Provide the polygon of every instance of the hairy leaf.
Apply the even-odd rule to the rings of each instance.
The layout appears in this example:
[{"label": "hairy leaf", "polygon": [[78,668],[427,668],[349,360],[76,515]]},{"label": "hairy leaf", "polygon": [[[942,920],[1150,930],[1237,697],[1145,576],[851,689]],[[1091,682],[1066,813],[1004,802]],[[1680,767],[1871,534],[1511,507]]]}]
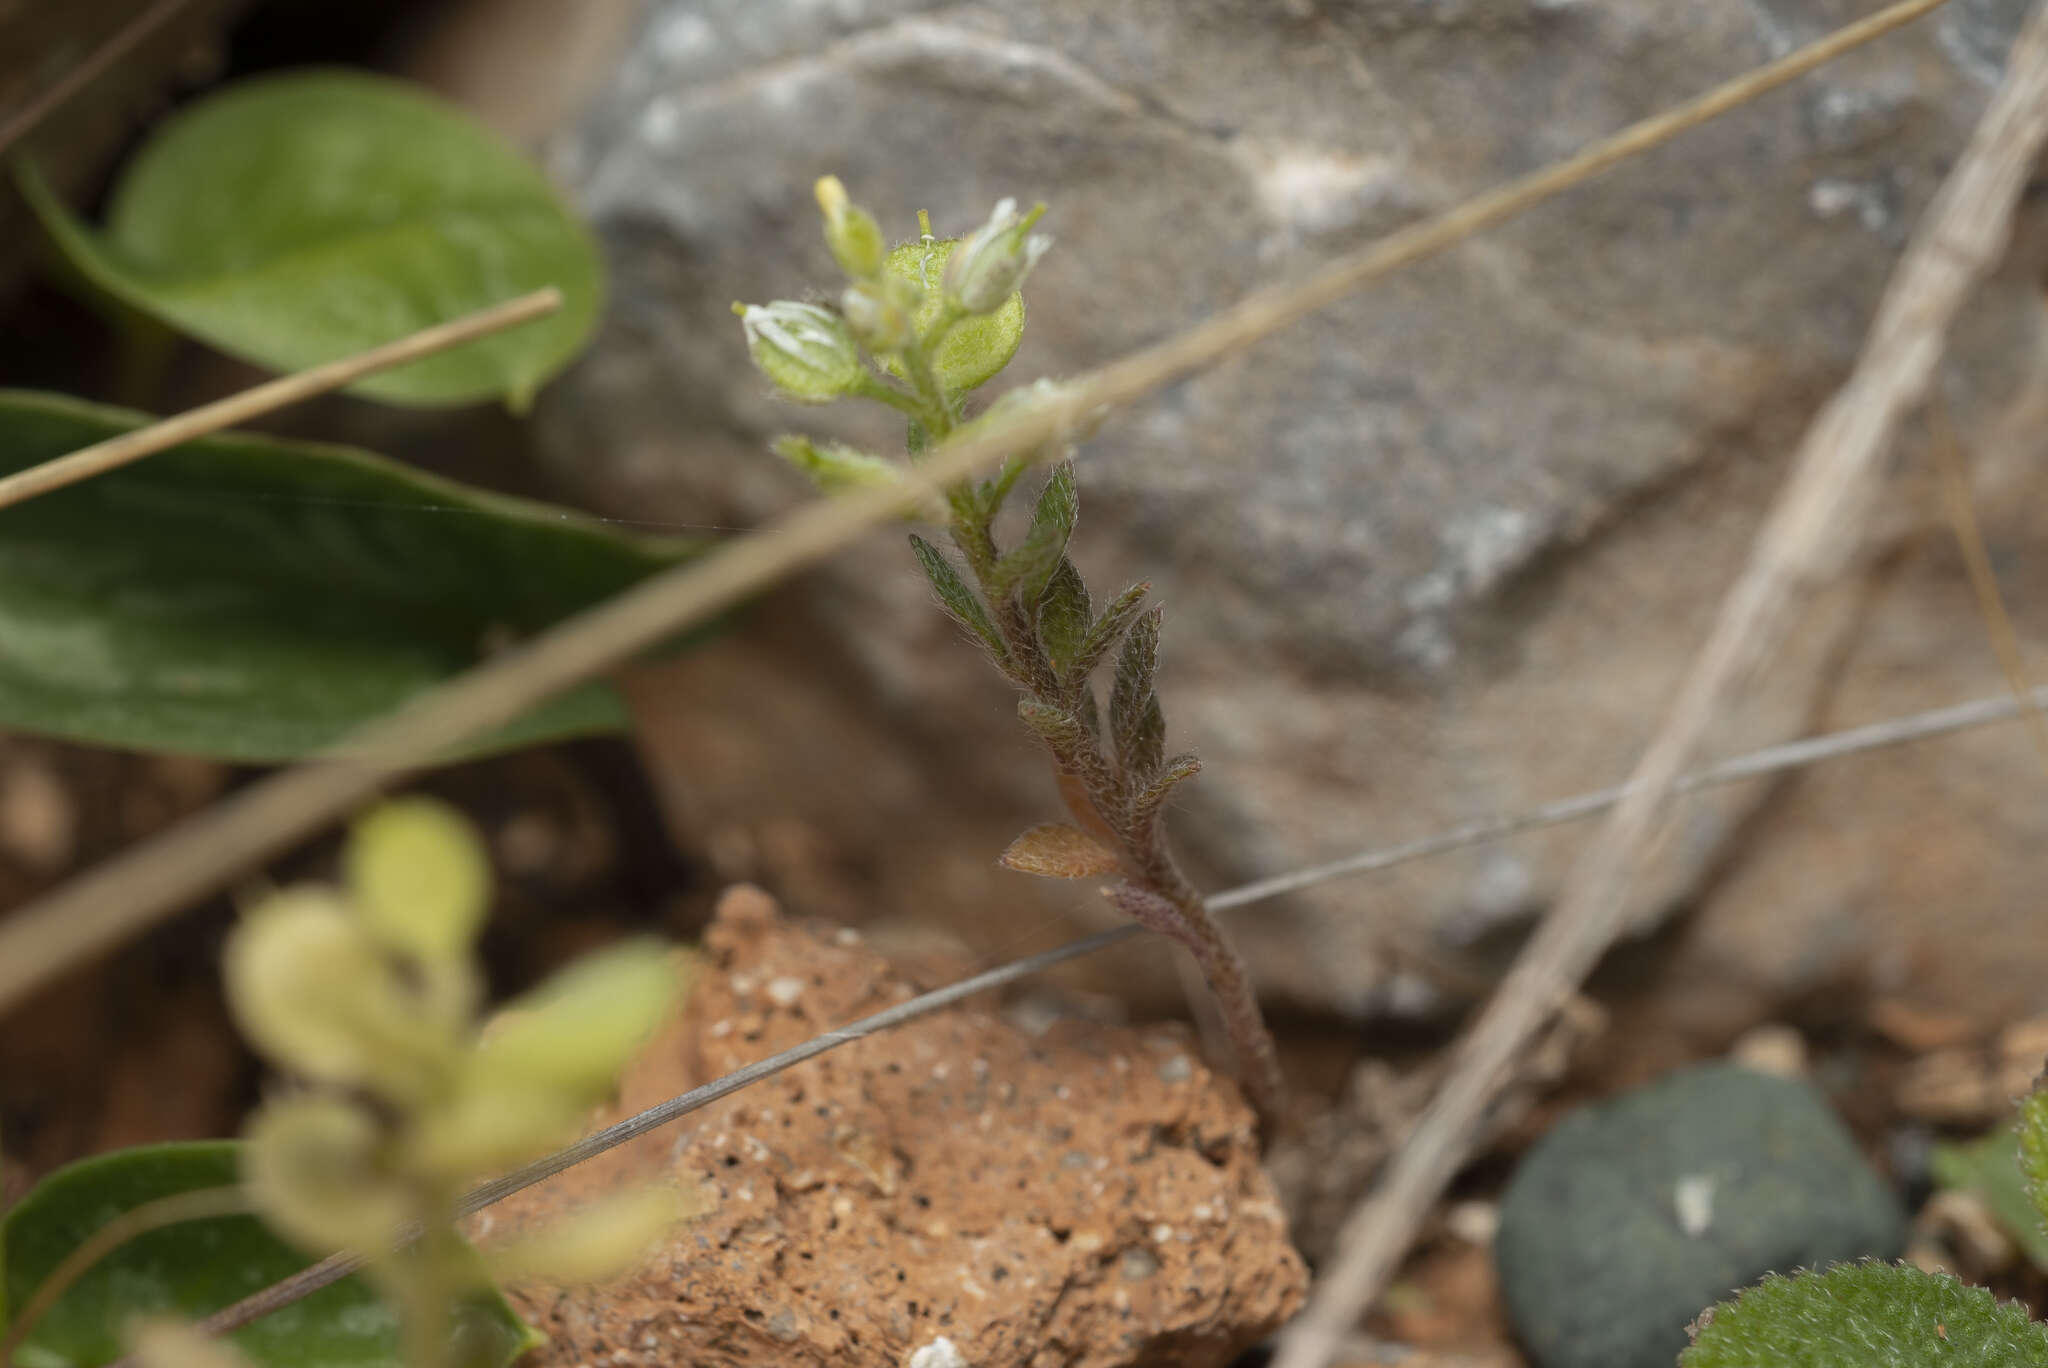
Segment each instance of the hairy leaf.
[{"label": "hairy leaf", "polygon": [[2020,1245],[2030,1263],[2040,1270],[2048,1272],[2048,1230],[2031,1197],[2026,1176],[2021,1167],[2018,1134],[2010,1124],[1968,1144],[1937,1144],[1932,1156],[1933,1178],[1942,1186],[1977,1193],[2004,1230]]},{"label": "hairy leaf", "polygon": [[1078,828],[1063,824],[1046,824],[1033,827],[1016,838],[1000,857],[1000,863],[1008,869],[1042,877],[1067,879],[1099,876],[1116,872],[1121,867],[1115,853]]},{"label": "hairy leaf", "polygon": [[1197,756],[1184,752],[1164,764],[1159,771],[1133,799],[1130,816],[1133,832],[1148,832],[1174,787],[1199,773],[1201,766]]},{"label": "hairy leaf", "polygon": [[[33,1330],[16,1358],[21,1368],[94,1368],[122,1356],[122,1331],[133,1317],[150,1313],[200,1318],[305,1267],[311,1260],[269,1232],[254,1216],[239,1215],[184,1222],[135,1236],[101,1260],[63,1294]],[[18,1310],[72,1250],[120,1213],[160,1198],[238,1182],[239,1142],[210,1140],[124,1149],[71,1165],[42,1180],[0,1223],[0,1242],[7,1252],[6,1305]],[[264,1368],[404,1368],[395,1313],[358,1277],[349,1277],[298,1302],[289,1312],[261,1319],[229,1336],[229,1342]],[[456,1322],[468,1364],[499,1368],[542,1341],[493,1290],[464,1297]]]},{"label": "hairy leaf", "polygon": [[1014,590],[1027,610],[1036,608],[1053,576],[1066,561],[1065,551],[1079,511],[1070,463],[1056,467],[1043,490],[1028,531],[1017,547],[1000,558],[990,578],[990,593],[1000,598]]},{"label": "hairy leaf", "polygon": [[1039,634],[1053,669],[1064,675],[1087,633],[1091,608],[1088,593],[1078,571],[1069,560],[1062,558],[1038,605]]},{"label": "hairy leaf", "polygon": [[44,225],[73,264],[96,284],[128,304],[243,360],[286,371],[326,362],[551,284],[564,292],[564,306],[548,317],[357,382],[356,393],[397,404],[451,405],[504,397],[517,409],[581,349],[596,324],[602,290],[601,265],[590,234],[528,159],[469,116],[404,82],[332,69],[252,79],[212,95],[165,121],[128,167],[113,197],[105,229],[96,234],[73,219],[38,175],[25,169],[22,184]]},{"label": "hairy leaf", "polygon": [[1150,716],[1158,710],[1153,690],[1161,616],[1159,608],[1140,616],[1127,635],[1118,661],[1110,695],[1109,722],[1111,743],[1128,771],[1130,760],[1148,749],[1147,734],[1154,731],[1163,738],[1163,720],[1154,728]]},{"label": "hairy leaf", "polygon": [[[0,512],[0,726],[106,745],[194,753],[251,762],[295,759],[325,746],[478,661],[500,644],[539,630],[699,551],[702,542],[623,535],[585,516],[445,481],[357,449],[226,434],[196,442]],[[140,426],[146,416],[51,395],[0,390],[0,474],[22,469]],[[626,710],[609,687],[589,685],[555,699],[464,754],[623,727]]]},{"label": "hairy leaf", "polygon": [[958,622],[976,635],[999,662],[1006,660],[1008,653],[994,625],[980,601],[941,552],[921,537],[913,533],[910,538],[914,551],[929,581],[946,609]]},{"label": "hairy leaf", "polygon": [[1109,603],[1088,631],[1068,668],[1071,679],[1080,679],[1091,675],[1104,658],[1123,641],[1126,633],[1138,618],[1150,586],[1146,583],[1139,583],[1128,588]]},{"label": "hairy leaf", "polygon": [[1019,717],[1045,741],[1062,770],[1079,778],[1090,795],[1110,790],[1110,782],[1091,734],[1079,718],[1066,710],[1027,698],[1019,701]]},{"label": "hairy leaf", "polygon": [[1904,1265],[1864,1262],[1788,1277],[1776,1273],[1705,1315],[1695,1329],[1693,1344],[1680,1355],[1681,1368],[1922,1368],[1936,1364],[1973,1368],[2048,1368],[2048,1329],[2031,1321],[2019,1303],[2000,1304],[1987,1290]]}]

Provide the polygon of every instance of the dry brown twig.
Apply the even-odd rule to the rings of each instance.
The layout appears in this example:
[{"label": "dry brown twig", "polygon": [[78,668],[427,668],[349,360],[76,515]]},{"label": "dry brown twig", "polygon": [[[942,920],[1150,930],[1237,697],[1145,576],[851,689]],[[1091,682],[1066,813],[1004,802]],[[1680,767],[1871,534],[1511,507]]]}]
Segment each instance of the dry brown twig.
[{"label": "dry brown twig", "polygon": [[1944,405],[1938,391],[1928,409],[1931,449],[1938,471],[1942,502],[1964,562],[1978,609],[1991,645],[2014,698],[2028,704],[2025,716],[2030,737],[2044,766],[2048,766],[2048,713],[2033,704],[2018,633],[2006,607],[1974,507],[1966,456],[1949,423]]},{"label": "dry brown twig", "polygon": [[545,316],[559,309],[563,298],[558,288],[546,287],[351,356],[265,382],[227,397],[0,478],[0,508],[6,508],[328,392],[338,390],[365,377]]},{"label": "dry brown twig", "polygon": [[86,86],[98,78],[188,4],[190,0],[157,0],[156,4],[135,17],[45,91],[30,100],[0,124],[0,153],[5,151]]},{"label": "dry brown twig", "polygon": [[[459,1209],[467,1215],[795,1065],[993,990],[1144,934],[1145,927],[1130,922],[958,981],[833,1030],[667,1100],[466,1194]],[[1792,770],[1821,761],[2006,722],[2048,705],[2048,687],[2021,698],[2000,694],[1847,730],[1796,740],[1726,760],[1686,776],[1679,787],[1686,791]],[[1514,816],[1471,822],[1438,834],[1245,884],[1205,899],[1209,912],[1230,910],[1338,878],[1350,877],[1549,825],[1582,819],[1613,806],[1628,791],[1623,784],[1539,805]],[[336,1254],[209,1316],[199,1327],[213,1334],[233,1330],[340,1279],[360,1266],[353,1257]],[[123,1359],[109,1368],[136,1368]]]},{"label": "dry brown twig", "polygon": [[1024,452],[1055,450],[1110,409],[1212,365],[1378,279],[1449,248],[1939,7],[1945,0],[1905,0],[1616,134],[1573,156],[1381,238],[1298,282],[1265,288],[1183,334],[1089,373],[1014,420],[942,447],[896,489],[872,488],[805,505],[763,531],[653,579],[450,682],[357,734],[340,752],[257,783],[18,911],[0,931],[0,1010],[21,999],[32,987],[221,886],[237,871],[286,847],[462,740],[502,724],[539,702],[849,545],[870,529],[922,506],[941,489]]},{"label": "dry brown twig", "polygon": [[1373,1196],[1348,1219],[1337,1258],[1302,1316],[1286,1331],[1275,1368],[1322,1368],[1387,1280],[1429,1209],[1462,1162],[1472,1137],[1523,1047],[1594,965],[1621,929],[1628,889],[1679,777],[1728,694],[1770,655],[1803,598],[1835,573],[1852,550],[1882,478],[1880,463],[1897,423],[1926,396],[1952,320],[1973,286],[1996,264],[2008,237],[2012,212],[2048,131],[2048,11],[2037,6],[2011,51],[2006,74],[1960,158],[1928,209],[1885,290],[1855,369],[1805,432],[1790,475],[1758,536],[1750,560],[1723,600],[1715,625],[1630,783],[1630,790],[1574,865],[1559,898],[1456,1053],[1450,1077]]}]

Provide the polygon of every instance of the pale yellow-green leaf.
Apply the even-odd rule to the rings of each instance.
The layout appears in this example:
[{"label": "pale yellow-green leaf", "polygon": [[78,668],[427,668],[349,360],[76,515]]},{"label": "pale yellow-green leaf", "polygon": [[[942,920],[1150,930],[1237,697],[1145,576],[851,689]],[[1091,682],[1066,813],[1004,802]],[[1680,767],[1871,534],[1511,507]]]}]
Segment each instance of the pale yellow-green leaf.
[{"label": "pale yellow-green leaf", "polygon": [[488,858],[468,823],[451,806],[417,795],[381,804],[354,824],[346,855],[347,879],[356,910],[370,934],[387,947],[434,965],[457,962],[467,953],[484,918],[491,888]]},{"label": "pale yellow-green leaf", "polygon": [[681,962],[672,950],[653,940],[635,940],[602,950],[570,966],[534,992],[514,1002],[487,1030],[475,1064],[479,1079],[509,1091],[521,1086],[558,1089],[563,1096],[593,1102],[609,1094],[622,1070],[669,1011],[681,991]]},{"label": "pale yellow-green leaf", "polygon": [[652,1253],[659,1239],[690,1212],[681,1192],[674,1187],[660,1186],[607,1194],[576,1209],[539,1232],[485,1251],[485,1258],[494,1275],[507,1280],[536,1280],[562,1287],[603,1282],[631,1269]]},{"label": "pale yellow-green leaf", "polygon": [[310,1094],[284,1098],[264,1106],[249,1123],[242,1158],[243,1180],[260,1215],[286,1238],[314,1252],[344,1249],[366,1254],[381,1253],[412,1213],[406,1189],[388,1170],[382,1136],[375,1120],[359,1105],[330,1095]]}]

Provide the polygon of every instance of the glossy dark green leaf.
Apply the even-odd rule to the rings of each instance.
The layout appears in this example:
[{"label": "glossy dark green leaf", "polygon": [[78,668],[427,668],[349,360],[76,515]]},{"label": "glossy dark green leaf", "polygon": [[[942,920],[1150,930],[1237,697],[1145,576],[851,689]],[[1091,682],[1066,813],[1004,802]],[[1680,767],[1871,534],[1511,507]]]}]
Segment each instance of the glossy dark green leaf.
[{"label": "glossy dark green leaf", "polygon": [[[697,550],[697,542],[628,536],[564,510],[475,490],[357,450],[237,434],[199,441],[0,512],[0,726],[108,745],[259,761],[296,758],[333,742],[503,645],[602,600]],[[0,391],[0,474],[38,463],[138,426],[143,416],[51,395]],[[559,697],[474,749],[484,750],[618,728],[627,720],[612,690],[591,685]]]},{"label": "glossy dark green leaf", "polygon": [[[57,1301],[17,1353],[16,1368],[92,1368],[121,1356],[123,1327],[134,1315],[170,1313],[196,1320],[303,1268],[312,1261],[274,1236],[252,1215],[183,1222],[134,1237],[99,1262]],[[8,1213],[0,1229],[6,1253],[6,1305],[18,1309],[70,1251],[117,1215],[160,1197],[237,1182],[237,1141],[208,1141],[137,1147],[75,1163],[48,1177]],[[393,1313],[360,1278],[346,1279],[236,1331],[229,1341],[264,1368],[403,1368]],[[465,1298],[457,1314],[457,1328],[467,1361],[481,1368],[501,1368],[540,1340],[494,1291]]]},{"label": "glossy dark green leaf", "polygon": [[525,157],[466,115],[406,84],[358,72],[316,71],[249,80],[229,87],[166,120],[125,170],[102,231],[95,233],[72,218],[32,169],[24,168],[22,183],[45,226],[77,269],[124,302],[240,358],[286,372],[331,360],[545,286],[561,288],[565,306],[549,317],[362,381],[356,392],[393,403],[446,406],[503,397],[518,408],[589,339],[600,305],[603,272],[591,238],[564,201]]}]

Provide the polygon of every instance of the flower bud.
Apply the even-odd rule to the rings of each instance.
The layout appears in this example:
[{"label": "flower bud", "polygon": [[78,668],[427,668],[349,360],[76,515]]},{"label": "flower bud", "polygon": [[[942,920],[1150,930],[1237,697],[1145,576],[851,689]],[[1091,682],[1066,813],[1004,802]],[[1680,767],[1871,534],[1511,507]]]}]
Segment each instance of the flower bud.
[{"label": "flower bud", "polygon": [[613,1089],[618,1077],[663,1020],[682,990],[682,968],[674,954],[656,941],[632,940],[592,953],[552,977],[539,988],[512,1003],[487,1029],[473,1061],[472,1081],[486,1090],[525,1088],[551,1091],[584,1105],[599,1101]]},{"label": "flower bud", "polygon": [[440,1012],[430,1011],[398,976],[347,906],[325,889],[301,888],[280,892],[250,914],[229,939],[224,958],[224,980],[230,1007],[249,1040],[274,1062],[309,1079],[368,1089],[392,1099],[414,1099],[434,1093],[445,1074],[454,1044]]},{"label": "flower bud", "polygon": [[867,211],[851,203],[841,182],[835,176],[826,176],[816,183],[815,192],[824,221],[825,240],[834,257],[848,276],[856,280],[870,280],[879,274],[883,264],[885,245],[878,223]]},{"label": "flower bud", "polygon": [[1000,307],[1016,292],[1040,256],[1051,246],[1050,237],[1026,234],[1044,210],[1042,203],[1020,218],[1013,199],[1005,198],[996,205],[987,223],[963,239],[947,261],[942,284],[947,295],[971,314],[986,314]]},{"label": "flower bud", "polygon": [[779,300],[766,306],[736,305],[754,364],[785,396],[798,402],[823,403],[850,392],[862,377],[863,370],[853,336],[842,318],[819,306]]},{"label": "flower bud", "polygon": [[250,1121],[242,1154],[242,1179],[258,1212],[287,1238],[305,1248],[324,1252],[340,1249],[369,1254],[381,1253],[407,1221],[412,1209],[404,1187],[387,1171],[380,1152],[384,1141],[373,1118],[361,1108],[334,1096],[300,1095],[269,1103]]},{"label": "flower bud", "polygon": [[456,811],[432,799],[413,797],[383,803],[355,823],[344,858],[352,900],[364,928],[381,944],[427,965],[440,966],[463,962],[484,917],[489,895],[490,868],[472,830]]},{"label": "flower bud", "polygon": [[899,296],[902,292],[890,288],[891,282],[862,281],[851,286],[842,294],[841,305],[846,325],[856,340],[872,353],[879,355],[898,351],[912,339],[914,329],[910,309],[917,301],[909,300],[909,308]]}]

